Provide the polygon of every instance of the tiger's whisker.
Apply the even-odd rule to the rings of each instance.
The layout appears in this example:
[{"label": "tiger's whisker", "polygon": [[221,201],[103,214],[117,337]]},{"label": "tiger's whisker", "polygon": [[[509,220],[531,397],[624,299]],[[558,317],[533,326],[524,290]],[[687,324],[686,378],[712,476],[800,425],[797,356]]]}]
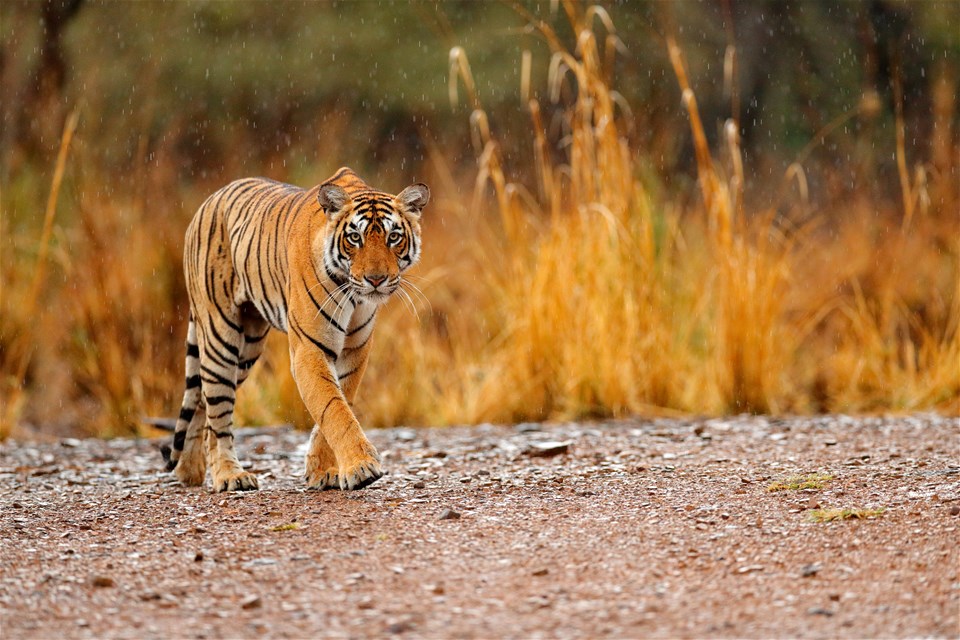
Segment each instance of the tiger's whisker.
[{"label": "tiger's whisker", "polygon": [[425,302],[428,308],[431,313],[433,312],[432,305],[430,301],[420,289],[413,283],[402,280],[399,283],[402,289],[404,284],[405,285],[409,286],[416,294],[419,298]]},{"label": "tiger's whisker", "polygon": [[419,324],[421,321],[420,316],[416,309],[416,307],[406,290],[399,288],[397,291],[401,294],[400,298],[404,301],[406,305],[413,313]]}]

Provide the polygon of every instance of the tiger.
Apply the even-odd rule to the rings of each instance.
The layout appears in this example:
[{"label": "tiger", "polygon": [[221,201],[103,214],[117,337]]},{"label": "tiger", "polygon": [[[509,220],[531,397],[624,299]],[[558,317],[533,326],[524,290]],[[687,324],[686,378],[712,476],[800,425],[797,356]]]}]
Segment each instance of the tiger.
[{"label": "tiger", "polygon": [[287,334],[292,374],[300,395],[315,423],[309,436],[303,476],[309,488],[353,490],[368,486],[383,476],[379,453],[366,436],[352,408],[368,359],[377,312],[399,288],[405,274],[421,257],[421,215],[430,198],[430,189],[423,183],[412,184],[395,196],[369,187],[350,167],[343,167],[327,180],[310,190],[264,178],[237,179],[209,196],[194,215],[185,234],[184,269],[190,307],[186,340],[185,389],[171,447],[162,448],[167,467],[184,486],[203,486],[209,463],[215,492],[258,490],[257,475],[243,469],[236,453],[232,428],[236,393],[261,355],[268,334],[273,328]]}]

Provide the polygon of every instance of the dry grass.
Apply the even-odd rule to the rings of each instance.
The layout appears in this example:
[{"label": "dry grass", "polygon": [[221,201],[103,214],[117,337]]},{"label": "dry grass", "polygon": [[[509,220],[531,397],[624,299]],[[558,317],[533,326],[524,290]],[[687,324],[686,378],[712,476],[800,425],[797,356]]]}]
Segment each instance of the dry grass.
[{"label": "dry grass", "polygon": [[[957,174],[956,153],[934,145],[936,172],[908,160],[901,135],[897,147],[903,198],[900,210],[862,194],[857,201],[833,203],[843,216],[808,210],[803,168],[797,163],[783,177],[785,194],[799,193],[795,216],[768,210],[747,211],[744,202],[745,167],[734,121],[726,124],[722,149],[710,150],[678,44],[667,44],[689,120],[696,156],[699,196],[687,204],[689,194],[664,194],[644,176],[645,155],[628,141],[630,109],[611,85],[612,64],[622,43],[604,10],[564,4],[577,42],[569,48],[548,24],[529,18],[552,51],[546,90],[539,96],[525,54],[521,94],[529,98],[532,163],[517,173],[503,157],[463,49],[450,51],[451,97],[467,103],[479,167],[475,176],[459,176],[444,160],[446,149],[433,148],[425,171],[436,195],[425,219],[426,260],[412,281],[423,293],[391,304],[382,316],[358,407],[365,425],[438,424],[604,415],[676,413],[933,410],[958,412],[960,392],[960,231],[955,190],[944,184]],[[38,243],[3,222],[3,312],[0,334],[4,429],[25,421],[64,421],[100,434],[132,433],[142,414],[174,414],[181,394],[186,307],[179,256],[184,228],[192,212],[179,203],[199,203],[212,185],[181,185],[162,154],[140,167],[133,191],[123,194],[101,188],[109,179],[81,154],[67,165],[71,214]],[[309,422],[289,373],[285,340],[277,335],[238,399],[239,423]],[[30,276],[46,261],[30,248],[49,244],[56,277],[46,277],[36,313],[30,310]],[[544,120],[545,99],[558,115],[564,135],[559,148],[550,140]],[[316,175],[341,162],[332,158]]]},{"label": "dry grass", "polygon": [[829,509],[818,509],[809,511],[808,514],[813,521],[823,523],[839,520],[856,519],[873,519],[881,516],[886,511],[882,508],[873,509],[851,508],[833,508]]},{"label": "dry grass", "polygon": [[772,482],[767,488],[767,492],[794,491],[805,490],[809,489],[818,490],[824,488],[829,481],[833,479],[833,476],[829,474],[808,474],[803,476],[792,476],[780,481]]}]

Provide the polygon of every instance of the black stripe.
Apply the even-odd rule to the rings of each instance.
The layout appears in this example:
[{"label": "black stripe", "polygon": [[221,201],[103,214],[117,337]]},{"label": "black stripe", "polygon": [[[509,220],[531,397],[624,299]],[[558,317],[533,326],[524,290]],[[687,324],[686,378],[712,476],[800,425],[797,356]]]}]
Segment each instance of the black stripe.
[{"label": "black stripe", "polygon": [[[310,299],[323,317],[335,328],[343,334],[346,330],[328,314],[324,310],[322,305],[316,301],[316,300],[312,294],[304,275],[301,275],[305,290]],[[326,291],[326,287],[322,288]],[[322,287],[322,282],[320,283]]]},{"label": "black stripe", "polygon": [[188,343],[186,353],[187,357],[191,357],[198,358],[199,356],[199,346],[196,344],[192,344]]},{"label": "black stripe", "polygon": [[356,346],[350,347],[344,347],[343,352],[345,353],[349,352],[353,352],[363,348],[370,340],[372,336],[372,332],[362,343]]},{"label": "black stripe", "polygon": [[370,322],[375,318],[376,314],[376,310],[374,310],[368,318],[367,320],[357,327],[351,330],[346,334],[348,337],[353,335],[357,333],[369,325]]},{"label": "black stripe", "polygon": [[196,388],[201,386],[201,380],[199,375],[194,375],[186,378],[186,389],[191,389]]},{"label": "black stripe", "polygon": [[[210,329],[212,334],[223,346],[227,351],[235,357],[234,364],[238,358],[239,360],[239,348],[226,341],[217,331],[214,323],[210,322]],[[238,329],[237,327],[238,333],[243,333]]]},{"label": "black stripe", "polygon": [[[205,366],[201,366],[201,371],[212,377],[214,382],[230,388],[235,388],[235,383],[224,376],[219,374]],[[204,382],[209,382],[211,381],[205,378]]]},{"label": "black stripe", "polygon": [[333,402],[338,401],[344,402],[339,396],[333,396],[328,402],[321,413],[320,419],[318,424],[322,425],[324,420],[325,414],[326,412],[333,403]]},{"label": "black stripe", "polygon": [[195,413],[196,408],[182,407],[179,416],[179,420],[189,423],[192,419]]},{"label": "black stripe", "polygon": [[173,448],[177,451],[182,451],[184,447],[187,432],[184,430],[175,433],[173,439]]},{"label": "black stripe", "polygon": [[320,341],[305,333],[301,327],[294,321],[291,325],[294,329],[301,337],[305,338],[315,345],[319,349],[329,358],[336,361],[338,356],[334,351]]},{"label": "black stripe", "polygon": [[229,360],[212,345],[208,344],[205,353],[205,358],[225,368],[230,368],[236,366],[236,362]]},{"label": "black stripe", "polygon": [[239,362],[238,366],[241,371],[245,371],[251,369],[258,360],[260,356],[258,356]]},{"label": "black stripe", "polygon": [[215,396],[211,397],[207,397],[206,400],[207,406],[210,407],[227,402],[235,403],[235,396]]},{"label": "black stripe", "polygon": [[[211,299],[215,307],[226,324],[236,332],[241,335],[243,331],[241,327],[233,322],[220,305],[216,298],[215,291],[212,287],[209,291],[213,294]],[[226,291],[224,292],[229,296],[230,292]],[[231,277],[232,277],[236,274],[235,270]]]},{"label": "black stripe", "polygon": [[216,420],[229,415],[233,412],[233,407],[219,414],[213,415],[208,415],[209,420]]}]

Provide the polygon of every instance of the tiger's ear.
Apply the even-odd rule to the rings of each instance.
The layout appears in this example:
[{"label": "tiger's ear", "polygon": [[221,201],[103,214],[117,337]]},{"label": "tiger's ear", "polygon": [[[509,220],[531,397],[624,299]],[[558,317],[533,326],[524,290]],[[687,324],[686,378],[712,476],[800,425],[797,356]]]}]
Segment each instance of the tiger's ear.
[{"label": "tiger's ear", "polygon": [[430,198],[430,190],[424,183],[417,183],[404,189],[401,193],[397,195],[397,199],[407,210],[412,215],[416,218],[420,217],[422,210],[427,204]]},{"label": "tiger's ear", "polygon": [[349,195],[340,187],[334,184],[325,184],[320,187],[317,198],[319,203],[323,209],[326,216],[331,219],[340,211],[341,211],[350,199]]}]

